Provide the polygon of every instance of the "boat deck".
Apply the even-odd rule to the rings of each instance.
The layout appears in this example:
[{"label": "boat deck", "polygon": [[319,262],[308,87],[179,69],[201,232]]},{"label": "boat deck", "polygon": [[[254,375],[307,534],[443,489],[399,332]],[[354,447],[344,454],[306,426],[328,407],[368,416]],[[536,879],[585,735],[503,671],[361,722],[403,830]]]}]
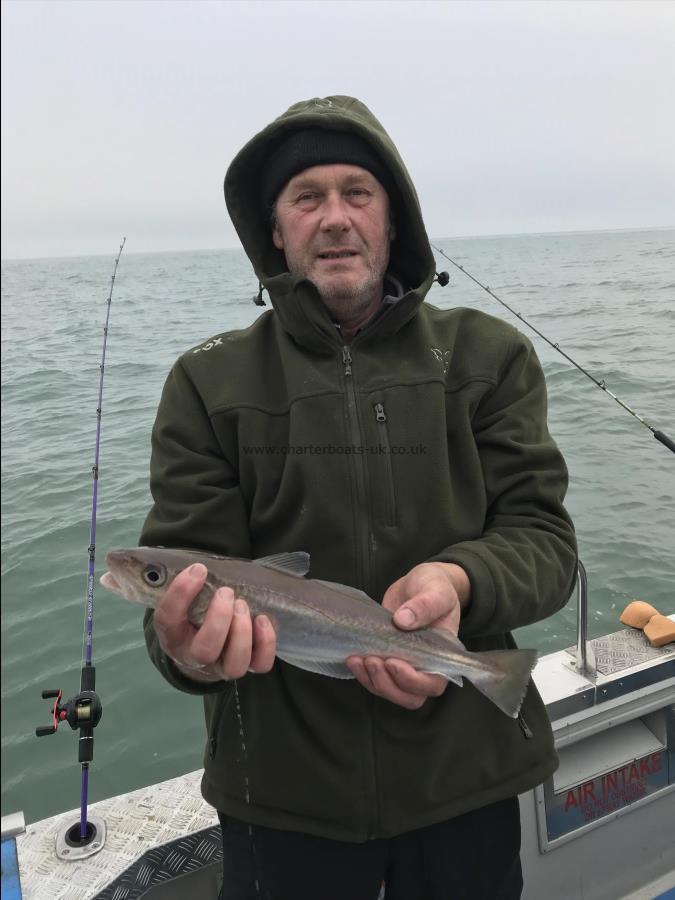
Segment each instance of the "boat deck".
[{"label": "boat deck", "polygon": [[[561,767],[546,784],[520,798],[523,829],[524,900],[583,898],[589,900],[650,900],[675,887],[675,842],[672,837],[675,818],[675,644],[654,651],[641,633],[626,629],[590,642],[598,671],[582,673],[576,670],[573,651],[565,650],[541,658],[533,676],[549,710]],[[106,835],[102,848],[85,860],[58,859],[55,852],[58,834],[79,821],[79,809],[28,825],[16,838],[23,900],[167,900],[180,897],[216,898],[221,850],[217,813],[200,797],[201,770],[90,805],[90,819],[105,822]],[[5,895],[5,871],[3,862],[3,899]]]},{"label": "boat deck", "polygon": [[103,849],[86,859],[74,862],[57,859],[55,852],[57,836],[63,828],[79,821],[79,808],[27,826],[25,833],[17,836],[17,843],[23,900],[135,900],[151,887],[179,874],[216,863],[222,855],[219,824],[215,810],[202,799],[200,790],[201,770],[90,805],[90,818],[104,819],[106,826],[106,837]]}]

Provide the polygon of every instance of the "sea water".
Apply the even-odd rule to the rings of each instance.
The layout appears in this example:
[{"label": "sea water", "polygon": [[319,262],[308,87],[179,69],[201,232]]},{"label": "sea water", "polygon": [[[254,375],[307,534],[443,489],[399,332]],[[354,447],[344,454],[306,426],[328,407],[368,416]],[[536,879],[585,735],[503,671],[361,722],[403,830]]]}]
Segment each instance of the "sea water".
[{"label": "sea water", "polygon": [[[80,781],[76,734],[63,724],[54,736],[35,738],[34,727],[50,723],[50,703],[40,698],[41,689],[61,688],[67,698],[79,692],[99,372],[107,295],[120,236],[113,235],[110,256],[2,262],[2,813],[23,809],[29,822],[79,805]],[[438,240],[439,246],[566,351],[658,429],[675,436],[675,229]],[[450,271],[451,284],[433,287],[429,300],[440,307],[470,306],[507,319],[532,337],[548,378],[550,427],[571,470],[567,505],[574,519],[589,580],[591,637],[617,630],[621,611],[632,598],[644,598],[664,613],[675,613],[675,456],[651,436],[650,432],[440,255],[437,269]],[[216,332],[248,326],[261,312],[252,302],[258,286],[246,256],[238,250],[135,255],[131,233],[118,270],[112,304],[104,387],[98,511],[97,576],[103,572],[105,550],[135,544],[150,503],[148,472],[150,432],[164,379],[177,355]],[[179,693],[165,683],[147,660],[141,629],[142,612],[96,586],[93,655],[104,716],[96,730],[90,785],[91,802],[201,767],[205,736],[200,698]],[[547,652],[575,644],[575,609],[573,600],[561,613],[517,633],[519,644]]]}]

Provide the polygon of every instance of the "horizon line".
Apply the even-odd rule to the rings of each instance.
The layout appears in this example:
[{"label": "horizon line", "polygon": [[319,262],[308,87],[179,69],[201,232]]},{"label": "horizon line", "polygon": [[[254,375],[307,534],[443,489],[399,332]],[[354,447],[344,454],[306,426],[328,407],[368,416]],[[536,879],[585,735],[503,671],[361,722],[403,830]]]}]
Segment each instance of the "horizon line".
[{"label": "horizon line", "polygon": [[[616,233],[675,230],[675,224],[662,226],[648,226],[584,229],[576,229],[535,232],[509,232],[482,234],[447,235],[443,237],[429,237],[430,243],[451,240],[476,240],[497,238],[534,237],[610,233]],[[136,251],[127,250],[126,255],[149,255],[212,252],[227,250],[238,250],[244,252],[244,247],[240,244],[234,246],[230,245],[187,249],[171,249]],[[0,259],[0,263],[39,261],[44,260],[71,259],[101,257],[108,257],[111,253],[96,252],[94,253],[55,255],[4,257]]]}]

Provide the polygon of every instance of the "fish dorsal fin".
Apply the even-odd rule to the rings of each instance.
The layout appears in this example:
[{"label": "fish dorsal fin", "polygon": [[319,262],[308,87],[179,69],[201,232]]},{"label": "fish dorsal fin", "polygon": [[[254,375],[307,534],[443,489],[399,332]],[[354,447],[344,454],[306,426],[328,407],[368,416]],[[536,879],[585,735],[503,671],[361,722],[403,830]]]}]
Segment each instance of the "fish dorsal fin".
[{"label": "fish dorsal fin", "polygon": [[255,563],[268,568],[273,569],[298,577],[304,577],[310,569],[310,557],[308,553],[301,551],[295,552],[287,552],[275,554],[254,560]]},{"label": "fish dorsal fin", "polygon": [[376,602],[364,592],[351,586],[345,585],[340,583],[327,581],[319,579],[312,579],[317,583],[329,588],[336,589],[362,602],[372,604]]}]

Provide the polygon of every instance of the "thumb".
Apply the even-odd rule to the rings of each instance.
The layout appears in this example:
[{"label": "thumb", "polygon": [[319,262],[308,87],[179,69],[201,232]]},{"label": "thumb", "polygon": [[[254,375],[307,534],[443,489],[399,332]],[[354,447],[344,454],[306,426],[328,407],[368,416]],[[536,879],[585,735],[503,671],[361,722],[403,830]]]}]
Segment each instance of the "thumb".
[{"label": "thumb", "polygon": [[396,610],[394,614],[394,622],[396,626],[402,629],[409,629],[419,627],[419,617],[414,604],[409,603]]},{"label": "thumb", "polygon": [[382,607],[393,613],[403,604],[406,599],[406,595],[403,589],[404,578],[400,578],[388,587],[384,595],[382,601]]},{"label": "thumb", "polygon": [[455,592],[441,591],[430,584],[425,590],[421,590],[410,597],[397,609],[394,615],[394,624],[401,629],[408,630],[429,626],[448,614],[458,603]]}]

